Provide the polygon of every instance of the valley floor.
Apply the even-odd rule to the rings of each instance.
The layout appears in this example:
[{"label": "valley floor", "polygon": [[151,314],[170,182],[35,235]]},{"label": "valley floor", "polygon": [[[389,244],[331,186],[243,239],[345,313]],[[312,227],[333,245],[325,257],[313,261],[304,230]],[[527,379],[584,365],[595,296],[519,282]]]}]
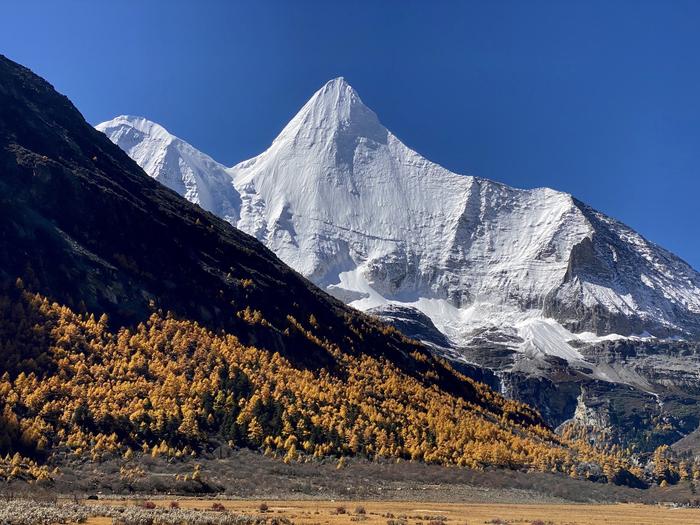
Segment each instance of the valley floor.
[{"label": "valley floor", "polygon": [[[447,525],[508,524],[569,525],[597,525],[602,524],[631,525],[696,524],[700,522],[700,509],[675,508],[659,505],[623,504],[598,505],[584,504],[516,504],[494,503],[470,504],[448,503],[433,503],[413,501],[333,501],[294,500],[267,502],[268,509],[264,516],[268,518],[285,518],[297,525],[346,525],[359,522],[369,525],[413,525],[424,524]],[[217,500],[229,512],[251,516],[260,514],[261,500]],[[177,502],[182,509],[195,509],[211,512],[212,501],[200,499],[182,499]],[[136,500],[95,501],[91,504],[130,505],[137,504]],[[91,518],[87,523],[103,525],[112,524],[111,518]],[[158,507],[169,507],[171,499],[155,500]]]},{"label": "valley floor", "polygon": [[392,502],[411,501],[433,506],[437,504],[544,505],[636,503],[646,504],[673,503],[684,506],[700,507],[700,483],[685,481],[666,487],[654,486],[644,490],[574,479],[558,474],[496,469],[480,471],[454,467],[444,467],[416,462],[374,462],[352,459],[340,470],[336,461],[330,460],[289,464],[243,448],[219,457],[219,453],[179,460],[147,456],[129,461],[118,458],[100,462],[94,462],[72,456],[65,457],[59,462],[52,462],[51,467],[58,466],[60,470],[53,481],[30,484],[17,480],[0,485],[0,496],[11,494],[18,497],[54,500],[57,496],[84,498],[91,495],[104,499],[134,500],[138,497],[167,501],[177,496],[189,498],[206,496],[222,498],[227,501],[237,500],[278,502],[309,500],[308,505],[322,505],[322,501],[376,501],[378,505],[388,505]]},{"label": "valley floor", "polygon": [[[95,462],[69,455],[50,465],[59,467],[60,472],[52,483],[42,487],[14,481],[7,487],[16,494],[36,495],[44,490],[48,495],[75,494],[80,497],[94,493],[107,498],[111,495],[177,494],[191,496],[210,494],[227,498],[283,500],[398,500],[451,502],[554,503],[658,502],[658,489],[644,490],[572,479],[565,475],[500,469],[482,471],[404,461],[371,462],[364,460],[351,459],[339,470],[336,459],[289,464],[246,449],[237,449],[219,457],[218,453],[178,460],[172,458],[144,456],[128,461],[119,458]],[[669,489],[686,489],[670,498],[663,494],[661,501],[691,502],[695,496],[685,487],[669,487]],[[194,470],[198,471],[197,480],[193,479]]]}]

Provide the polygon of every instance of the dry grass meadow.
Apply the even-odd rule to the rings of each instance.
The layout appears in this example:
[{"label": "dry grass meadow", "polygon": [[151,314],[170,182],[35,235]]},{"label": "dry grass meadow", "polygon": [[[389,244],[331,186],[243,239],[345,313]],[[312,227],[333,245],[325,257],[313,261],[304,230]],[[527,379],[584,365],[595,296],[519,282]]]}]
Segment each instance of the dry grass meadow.
[{"label": "dry grass meadow", "polygon": [[[385,501],[285,501],[177,499],[177,504],[183,509],[195,509],[210,512],[215,504],[223,505],[226,511],[245,515],[286,518],[295,524],[308,525],[353,525],[358,522],[367,525],[476,525],[488,524],[539,525],[663,525],[700,524],[700,509],[676,508],[659,505],[625,504],[488,504],[484,503],[474,504]],[[102,500],[89,503],[95,505],[134,505],[143,504],[143,500]],[[112,524],[112,518],[90,518],[87,523],[98,525]],[[168,499],[159,499],[152,502],[159,507],[169,507],[172,501]]]}]

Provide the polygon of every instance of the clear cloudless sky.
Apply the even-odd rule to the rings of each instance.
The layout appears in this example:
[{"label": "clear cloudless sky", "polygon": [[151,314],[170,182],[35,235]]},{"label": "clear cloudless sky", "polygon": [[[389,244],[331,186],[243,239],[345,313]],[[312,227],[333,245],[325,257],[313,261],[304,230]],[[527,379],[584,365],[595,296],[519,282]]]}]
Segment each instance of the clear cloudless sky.
[{"label": "clear cloudless sky", "polygon": [[700,2],[679,0],[481,1],[229,1],[123,0],[117,1],[4,1],[0,15],[0,52],[41,74],[74,102],[93,125],[121,114],[145,115],[228,166],[262,152],[312,93],[330,78],[343,75],[392,132],[424,156],[454,171],[482,176],[524,188],[547,186],[568,192],[628,225],[700,268]]}]

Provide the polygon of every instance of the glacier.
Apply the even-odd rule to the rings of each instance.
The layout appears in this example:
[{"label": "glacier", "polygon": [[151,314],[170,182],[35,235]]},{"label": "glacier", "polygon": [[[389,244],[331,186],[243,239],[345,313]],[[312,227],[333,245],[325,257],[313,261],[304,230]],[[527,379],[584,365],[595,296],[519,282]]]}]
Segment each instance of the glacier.
[{"label": "glacier", "polygon": [[[283,261],[329,293],[356,308],[378,314],[396,305],[425,314],[455,348],[466,347],[494,330],[507,336],[509,347],[528,357],[556,356],[572,363],[586,362],[579,349],[585,344],[622,339],[672,338],[694,340],[700,338],[700,274],[681,259],[649,241],[625,225],[590,208],[567,193],[546,188],[517,189],[487,179],[453,173],[408,148],[384,126],[344,78],[336,78],[319,89],[286,126],[264,153],[231,167],[224,166],[144,117],[122,116],[95,126],[134,159],[147,173],[181,195],[263,242]],[[463,354],[451,352],[453,358],[468,360]]]}]

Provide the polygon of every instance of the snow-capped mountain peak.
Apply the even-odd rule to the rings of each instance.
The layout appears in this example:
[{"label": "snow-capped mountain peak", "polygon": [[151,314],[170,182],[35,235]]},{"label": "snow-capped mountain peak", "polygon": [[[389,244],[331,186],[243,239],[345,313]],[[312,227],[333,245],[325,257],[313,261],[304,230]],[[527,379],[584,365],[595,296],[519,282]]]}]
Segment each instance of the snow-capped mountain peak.
[{"label": "snow-capped mountain peak", "polygon": [[394,305],[416,309],[429,317],[436,327],[459,346],[492,329],[506,332],[515,349],[528,354],[555,354],[572,361],[580,356],[572,340],[642,334],[700,337],[700,275],[682,261],[624,226],[584,205],[567,194],[548,189],[519,190],[488,180],[452,173],[410,149],[385,128],[344,78],[335,78],[318,90],[263,153],[228,169],[146,120],[123,116],[98,126],[154,177],[264,242],[285,262],[329,292],[361,310]]},{"label": "snow-capped mountain peak", "polygon": [[341,140],[345,137],[363,137],[378,141],[385,140],[387,131],[380,123],[375,113],[364,105],[356,91],[347,83],[343,77],[339,77],[328,82],[316,92],[284,129],[273,143],[291,141],[302,141],[313,144],[319,141],[323,142],[332,139]]},{"label": "snow-capped mountain peak", "polygon": [[[329,81],[315,93],[301,109],[286,128],[290,128],[299,123],[306,123],[310,125],[315,122],[319,128],[329,129],[346,125],[351,122],[356,123],[371,123],[379,126],[377,115],[363,103],[359,95],[342,76]],[[283,131],[281,137],[287,136]]]}]

